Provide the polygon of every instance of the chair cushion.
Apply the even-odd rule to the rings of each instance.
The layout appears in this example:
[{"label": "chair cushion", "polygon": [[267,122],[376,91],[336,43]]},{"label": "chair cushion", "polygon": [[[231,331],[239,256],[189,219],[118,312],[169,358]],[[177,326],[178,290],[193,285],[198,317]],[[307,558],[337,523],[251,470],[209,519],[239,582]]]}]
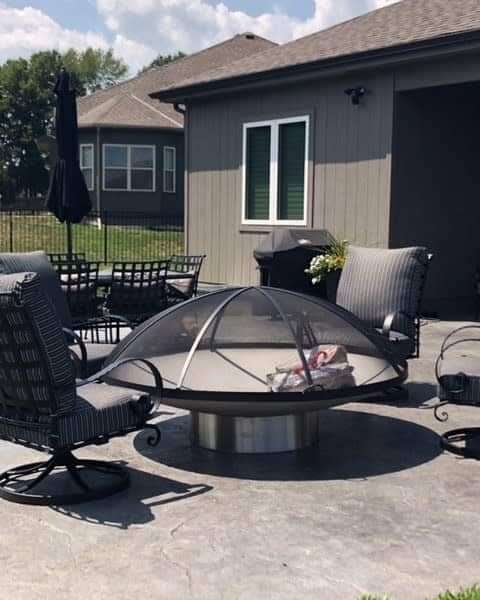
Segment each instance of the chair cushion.
[{"label": "chair cushion", "polygon": [[45,293],[49,298],[63,326],[69,328],[73,327],[70,312],[66,298],[61,288],[57,272],[56,272],[44,251],[36,251],[25,253],[0,253],[0,273],[8,274],[24,272],[33,272],[38,273]]},{"label": "chair cushion", "polygon": [[416,247],[397,249],[379,249],[350,246],[346,263],[340,278],[337,294],[337,303],[360,318],[370,326],[376,328],[382,328],[385,318],[393,312],[401,311],[411,317],[399,316],[394,322],[394,328],[414,340],[415,335],[415,317],[418,313],[428,262],[428,254],[424,247]]},{"label": "chair cushion", "polygon": [[[85,342],[87,353],[87,378],[100,370],[105,360],[113,351],[115,347],[115,344]],[[77,345],[71,345],[71,350],[81,359],[80,347]]]},{"label": "chair cushion", "polygon": [[464,354],[459,356],[445,357],[440,367],[441,371],[438,389],[438,396],[440,400],[447,400],[462,404],[480,404],[480,358]]},{"label": "chair cushion", "polygon": [[[60,322],[49,299],[44,292],[39,276],[34,273],[16,273],[9,275],[0,275],[0,311],[3,321],[0,344],[0,383],[12,399],[12,409],[17,396],[17,402],[32,395],[39,415],[49,415],[56,412],[60,414],[70,411],[73,406],[75,397],[75,385],[74,370]],[[15,381],[15,389],[7,391],[8,386],[12,387],[12,381]],[[32,408],[26,412],[35,414]]]},{"label": "chair cushion", "polygon": [[[127,389],[105,384],[92,383],[80,387],[71,413],[58,420],[58,430],[59,438],[57,444],[58,448],[68,447],[76,443],[85,442],[104,436],[112,435],[120,432],[141,428],[147,420],[153,406],[148,395]],[[14,440],[27,440],[40,446],[52,448],[52,441],[49,436],[49,426],[40,427],[33,429],[22,424],[4,423],[0,421],[0,438]]]},{"label": "chair cushion", "polygon": [[123,388],[101,383],[93,383],[78,387],[75,405],[72,413],[59,421],[60,444],[64,446],[93,439],[102,436],[116,433],[123,430],[142,427],[152,408],[152,404],[148,395]]}]

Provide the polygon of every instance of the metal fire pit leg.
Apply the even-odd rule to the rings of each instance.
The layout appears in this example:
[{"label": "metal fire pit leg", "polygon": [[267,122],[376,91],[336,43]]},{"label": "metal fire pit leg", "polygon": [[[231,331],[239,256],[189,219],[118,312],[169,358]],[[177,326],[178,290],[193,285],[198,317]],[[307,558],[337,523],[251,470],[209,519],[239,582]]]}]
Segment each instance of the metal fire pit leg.
[{"label": "metal fire pit leg", "polygon": [[269,453],[293,451],[316,444],[319,439],[319,412],[262,417],[240,417],[210,414],[192,411],[192,443],[206,449],[225,452],[254,454],[259,453]]}]

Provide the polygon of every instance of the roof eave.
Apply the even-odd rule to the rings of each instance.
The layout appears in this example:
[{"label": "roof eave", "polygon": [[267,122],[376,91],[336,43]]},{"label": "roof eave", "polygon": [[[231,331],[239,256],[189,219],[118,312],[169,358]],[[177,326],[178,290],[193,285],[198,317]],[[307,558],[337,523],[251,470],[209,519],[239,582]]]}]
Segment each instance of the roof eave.
[{"label": "roof eave", "polygon": [[79,123],[78,126],[79,129],[97,129],[95,128],[104,129],[132,129],[155,130],[164,130],[172,132],[183,132],[184,128],[180,126],[176,127],[172,125],[173,126],[161,125],[137,125],[131,124],[97,123],[91,123],[83,124]]},{"label": "roof eave", "polygon": [[184,103],[189,99],[211,96],[216,94],[236,91],[241,88],[264,87],[281,83],[292,78],[306,80],[324,75],[328,76],[363,69],[370,69],[384,66],[416,61],[446,54],[452,54],[463,53],[480,49],[480,29],[469,32],[439,37],[412,43],[347,55],[265,71],[181,87],[152,93],[151,97],[167,103]]}]

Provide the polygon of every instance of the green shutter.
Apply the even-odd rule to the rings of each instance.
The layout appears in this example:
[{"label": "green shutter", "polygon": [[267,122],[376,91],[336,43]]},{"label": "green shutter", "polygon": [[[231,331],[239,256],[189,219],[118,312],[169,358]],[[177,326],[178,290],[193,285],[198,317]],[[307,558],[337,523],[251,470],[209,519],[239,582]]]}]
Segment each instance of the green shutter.
[{"label": "green shutter", "polygon": [[247,153],[246,162],[246,218],[250,220],[269,220],[270,190],[270,157],[271,131],[270,126],[247,128],[247,138],[246,149]]},{"label": "green shutter", "polygon": [[278,202],[278,220],[303,220],[304,216],[305,168],[305,144],[306,126],[305,122],[280,125],[279,130],[279,179]]}]

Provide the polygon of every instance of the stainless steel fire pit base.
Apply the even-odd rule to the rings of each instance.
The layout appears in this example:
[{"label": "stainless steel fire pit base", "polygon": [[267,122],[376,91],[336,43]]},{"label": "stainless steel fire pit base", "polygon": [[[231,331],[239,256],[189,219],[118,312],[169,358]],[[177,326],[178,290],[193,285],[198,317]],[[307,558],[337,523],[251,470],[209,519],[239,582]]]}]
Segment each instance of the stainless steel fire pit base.
[{"label": "stainless steel fire pit base", "polygon": [[254,454],[259,453],[271,453],[292,451],[311,446],[319,441],[319,412],[262,417],[238,417],[204,413],[192,411],[192,443],[206,449],[225,452]]}]

